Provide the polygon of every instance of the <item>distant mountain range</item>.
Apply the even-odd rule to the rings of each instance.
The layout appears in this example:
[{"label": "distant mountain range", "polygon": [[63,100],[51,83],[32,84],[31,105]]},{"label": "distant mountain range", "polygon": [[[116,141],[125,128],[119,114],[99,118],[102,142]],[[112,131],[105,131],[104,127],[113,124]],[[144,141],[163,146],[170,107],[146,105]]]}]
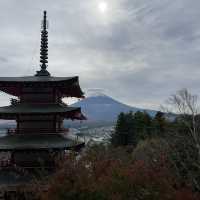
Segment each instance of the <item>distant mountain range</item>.
[{"label": "distant mountain range", "polygon": [[104,95],[100,95],[88,97],[76,103],[72,104],[72,106],[81,107],[82,111],[90,122],[96,122],[101,121],[108,122],[112,122],[116,121],[117,117],[120,113],[121,112],[126,112],[124,113],[131,111],[135,112],[140,111],[146,111],[149,115],[153,116],[155,115],[157,111],[152,110],[148,110],[134,107],[129,106],[118,101],[108,96]]}]

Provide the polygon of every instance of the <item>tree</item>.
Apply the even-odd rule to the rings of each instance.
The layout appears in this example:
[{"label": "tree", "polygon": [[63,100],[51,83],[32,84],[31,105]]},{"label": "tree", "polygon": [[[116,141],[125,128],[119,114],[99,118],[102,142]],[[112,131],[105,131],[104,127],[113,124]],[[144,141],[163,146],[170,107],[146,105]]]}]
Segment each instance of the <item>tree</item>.
[{"label": "tree", "polygon": [[155,116],[153,120],[154,127],[154,131],[156,134],[157,135],[162,136],[160,135],[164,135],[164,132],[165,134],[167,124],[165,116],[163,112],[158,111]]},{"label": "tree", "polygon": [[115,133],[113,134],[111,139],[111,143],[115,146],[127,145],[128,137],[127,129],[128,131],[127,124],[126,119],[127,119],[126,115],[122,112],[121,112],[118,117],[115,129]]},{"label": "tree", "polygon": [[173,107],[174,109],[179,115],[178,119],[187,127],[189,131],[188,132],[193,140],[194,143],[198,151],[199,157],[199,162],[200,160],[200,127],[198,121],[199,106],[198,103],[198,96],[196,95],[191,94],[187,89],[183,89],[178,91],[177,90],[176,94],[171,95],[171,96],[168,101]]},{"label": "tree", "polygon": [[200,123],[198,112],[199,114],[199,104],[197,95],[192,95],[187,89],[183,89],[178,91],[169,98],[168,102],[171,107],[172,111],[177,113],[176,121],[175,119],[174,123],[175,127],[176,127],[172,133],[174,135],[169,135],[168,141],[166,140],[170,146],[172,151],[171,152],[171,157],[176,170],[179,174],[182,180],[186,179],[187,182],[190,182],[192,187],[200,192],[200,127]]},{"label": "tree", "polygon": [[136,134],[136,143],[138,143],[138,141],[143,140],[150,136],[151,128],[151,121],[152,121],[150,116],[145,112],[141,112],[139,111],[135,113],[134,118],[134,127]]},{"label": "tree", "polygon": [[124,114],[126,113],[120,113],[120,115],[118,117],[117,124],[116,122],[115,132],[112,136],[111,143],[115,146],[122,146],[131,145],[136,146],[139,141],[147,138],[151,135],[152,125],[152,120],[150,116],[145,112],[141,112],[139,111],[134,114],[131,112]]}]

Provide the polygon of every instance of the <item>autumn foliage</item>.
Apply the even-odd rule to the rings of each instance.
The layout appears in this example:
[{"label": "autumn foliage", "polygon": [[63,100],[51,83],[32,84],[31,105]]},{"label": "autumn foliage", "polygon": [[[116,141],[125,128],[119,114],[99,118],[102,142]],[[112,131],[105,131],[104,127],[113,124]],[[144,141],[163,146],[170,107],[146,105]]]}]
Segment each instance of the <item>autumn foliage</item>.
[{"label": "autumn foliage", "polygon": [[80,157],[73,155],[69,155],[65,162],[61,164],[61,167],[55,175],[47,184],[47,191],[42,193],[42,199],[45,200],[92,200],[139,200],[191,200],[200,199],[200,197],[187,186],[182,186],[169,168],[167,157],[164,153],[160,153],[155,160],[137,159],[129,149],[125,148],[113,149],[100,146],[101,147],[94,147],[90,149]]}]

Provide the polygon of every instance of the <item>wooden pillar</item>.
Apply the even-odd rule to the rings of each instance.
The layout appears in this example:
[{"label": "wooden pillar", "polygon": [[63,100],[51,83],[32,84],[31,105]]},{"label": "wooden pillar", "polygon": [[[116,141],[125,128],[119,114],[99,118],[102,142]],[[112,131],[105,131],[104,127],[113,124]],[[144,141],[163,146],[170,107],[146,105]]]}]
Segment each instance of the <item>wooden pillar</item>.
[{"label": "wooden pillar", "polygon": [[57,100],[57,95],[56,97],[57,93],[56,88],[53,88],[53,100],[55,104]]},{"label": "wooden pillar", "polygon": [[10,154],[11,156],[10,161],[11,159],[11,164],[14,165],[15,163],[14,155],[14,151],[11,151]]},{"label": "wooden pillar", "polygon": [[18,114],[17,116],[17,121],[16,119],[17,125],[17,131],[16,129],[18,135],[19,132],[19,127],[20,129],[19,124],[20,118]]},{"label": "wooden pillar", "polygon": [[57,115],[55,113],[54,117],[53,126],[54,131],[57,132],[57,126],[56,128],[57,120]]}]

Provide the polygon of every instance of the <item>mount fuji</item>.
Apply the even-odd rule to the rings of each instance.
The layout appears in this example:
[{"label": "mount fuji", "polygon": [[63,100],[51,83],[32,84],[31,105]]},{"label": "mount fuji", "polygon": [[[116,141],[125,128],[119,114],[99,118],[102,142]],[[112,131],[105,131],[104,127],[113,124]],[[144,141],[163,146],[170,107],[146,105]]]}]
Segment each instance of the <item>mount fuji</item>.
[{"label": "mount fuji", "polygon": [[82,112],[87,118],[89,122],[96,122],[100,121],[107,122],[115,122],[118,116],[121,112],[125,112],[126,113],[130,111],[135,112],[139,111],[143,111],[147,112],[150,116],[154,116],[155,115],[157,111],[153,110],[144,109],[130,106],[122,103],[106,95],[100,94],[99,95],[93,96],[88,97],[73,104],[72,105],[72,106],[77,107],[81,107]]}]

